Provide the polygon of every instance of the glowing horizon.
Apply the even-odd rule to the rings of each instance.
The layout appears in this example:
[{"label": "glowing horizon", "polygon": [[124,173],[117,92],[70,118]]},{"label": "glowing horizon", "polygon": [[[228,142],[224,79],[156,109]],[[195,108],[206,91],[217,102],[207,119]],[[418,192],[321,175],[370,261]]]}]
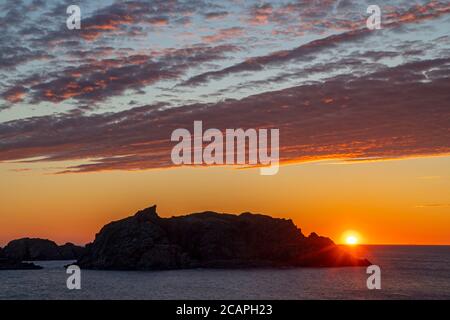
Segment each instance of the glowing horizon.
[{"label": "glowing horizon", "polygon": [[[358,233],[358,243],[379,244],[450,244],[450,34],[450,4],[441,0],[379,1],[382,18],[381,29],[371,30],[366,24],[369,1],[328,0],[324,1],[282,0],[271,3],[227,0],[154,1],[80,0],[81,29],[73,30],[66,27],[67,3],[61,0],[37,1],[2,1],[0,8],[0,74],[0,246],[15,238],[36,237],[80,244],[89,243],[104,224],[133,214],[140,209],[156,204],[162,217],[208,210],[237,214],[246,211],[291,219],[307,235],[312,232],[329,237],[338,243],[345,243],[344,233],[350,229]],[[279,172],[272,176],[260,176],[258,167],[209,166],[203,163],[198,167],[176,166],[171,157],[173,131],[185,128],[195,132],[194,124],[201,121],[203,130],[214,128],[222,133],[229,129],[270,129],[279,134]]]},{"label": "glowing horizon", "polygon": [[[210,210],[237,214],[247,211],[283,218],[290,218],[307,235],[312,232],[329,237],[337,243],[344,243],[341,234],[347,230],[356,230],[365,237],[360,239],[360,244],[450,244],[450,218],[446,192],[450,187],[450,156],[382,162],[355,163],[351,165],[341,165],[333,161],[282,166],[278,175],[269,178],[260,176],[256,169],[237,170],[229,168],[181,168],[126,172],[115,171],[111,172],[62,175],[46,174],[36,170],[17,172],[3,164],[0,168],[3,177],[10,182],[0,184],[0,192],[10,200],[1,204],[1,211],[10,213],[0,216],[0,243],[4,244],[10,240],[22,237],[39,237],[48,238],[59,243],[71,242],[82,244],[92,241],[95,234],[105,224],[131,215],[143,208],[157,203],[159,214],[163,217]],[[29,194],[27,202],[21,201],[21,194],[16,193],[18,187]],[[227,195],[226,199],[216,198],[218,194]],[[7,164],[18,168],[22,164]],[[237,183],[240,187],[243,191],[236,190]],[[287,187],[289,194],[284,193]]]}]

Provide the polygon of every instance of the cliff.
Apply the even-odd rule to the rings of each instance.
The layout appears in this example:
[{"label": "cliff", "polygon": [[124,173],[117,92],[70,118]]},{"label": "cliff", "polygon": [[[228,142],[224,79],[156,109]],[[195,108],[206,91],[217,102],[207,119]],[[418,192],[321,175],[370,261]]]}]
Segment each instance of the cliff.
[{"label": "cliff", "polygon": [[133,216],[108,224],[97,234],[94,242],[86,246],[86,250],[77,263],[81,268],[117,270],[142,270],[196,268],[200,267],[211,268],[281,267],[323,267],[368,266],[371,262],[353,256],[334,244],[331,240],[313,233],[308,237],[304,236],[291,220],[273,218],[265,215],[246,213],[236,215],[205,212],[170,218],[160,218],[156,211],[156,205],[138,212]]}]

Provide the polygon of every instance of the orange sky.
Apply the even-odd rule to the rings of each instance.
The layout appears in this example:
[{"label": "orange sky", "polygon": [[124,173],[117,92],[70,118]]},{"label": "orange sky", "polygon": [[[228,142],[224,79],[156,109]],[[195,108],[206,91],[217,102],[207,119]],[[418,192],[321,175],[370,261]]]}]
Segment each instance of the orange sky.
[{"label": "orange sky", "polygon": [[55,175],[47,171],[56,164],[34,164],[31,171],[17,171],[22,164],[0,164],[2,179],[0,183],[0,244],[3,245],[12,239],[25,236],[49,238],[61,243],[68,241],[83,244],[90,241],[104,224],[130,215],[140,209],[156,203],[161,216],[169,216],[207,210],[234,213],[246,211],[264,213],[277,217],[291,218],[307,234],[313,231],[331,238],[337,242],[343,242],[342,235],[346,230],[354,230],[361,234],[361,242],[373,244],[450,244],[450,157],[427,158],[347,164],[337,161],[332,161],[282,166],[276,176],[261,176],[258,169],[237,170],[230,168],[184,168],[138,171],[113,171],[109,172]]}]

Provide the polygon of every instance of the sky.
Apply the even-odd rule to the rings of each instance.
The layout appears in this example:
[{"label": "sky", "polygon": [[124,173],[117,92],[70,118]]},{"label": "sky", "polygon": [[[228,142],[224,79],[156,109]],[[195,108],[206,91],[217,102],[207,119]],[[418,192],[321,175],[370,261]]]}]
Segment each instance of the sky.
[{"label": "sky", "polygon": [[[291,219],[307,234],[314,231],[340,242],[345,231],[356,230],[363,243],[422,244],[450,244],[450,1],[375,1],[381,8],[381,30],[370,30],[366,27],[367,9],[374,1],[332,0],[241,1],[171,0],[141,1],[4,1],[0,3],[0,186],[0,246],[17,237],[32,236],[82,244],[91,241],[102,225],[156,203],[162,217],[209,210],[234,213],[250,211]],[[171,161],[171,133],[178,128],[192,129],[194,120],[202,120],[204,128],[276,128],[280,130],[280,158],[282,166],[276,176],[260,176],[257,168],[238,168],[231,166],[177,167]],[[67,30],[67,6],[77,4],[81,10],[81,30]]]}]

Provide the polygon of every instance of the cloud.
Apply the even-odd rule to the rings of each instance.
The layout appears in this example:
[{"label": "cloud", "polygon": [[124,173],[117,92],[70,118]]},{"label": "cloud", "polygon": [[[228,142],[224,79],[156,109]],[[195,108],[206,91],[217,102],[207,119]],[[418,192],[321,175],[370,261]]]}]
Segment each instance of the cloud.
[{"label": "cloud", "polygon": [[[450,78],[450,58],[415,62],[382,70],[363,76],[338,76],[321,83],[306,84],[281,90],[253,95],[239,100],[229,99],[216,103],[186,105],[174,108],[164,105],[148,105],[116,113],[87,115],[79,114],[64,114],[16,120],[0,124],[0,161],[21,161],[38,157],[40,161],[85,160],[84,164],[67,168],[62,172],[88,172],[106,170],[137,170],[172,166],[170,152],[173,145],[170,141],[171,132],[178,128],[187,128],[191,130],[194,120],[202,120],[205,128],[280,128],[280,154],[282,163],[297,162],[325,159],[398,158],[413,156],[424,156],[450,153],[450,111],[448,107]],[[442,70],[437,74],[426,78],[424,74],[430,70]]]},{"label": "cloud", "polygon": [[[329,36],[308,42],[293,49],[273,52],[267,55],[253,57],[228,67],[219,70],[206,72],[192,77],[181,84],[184,86],[195,86],[200,85],[212,80],[218,80],[230,75],[243,72],[260,71],[267,67],[286,63],[296,59],[306,59],[321,52],[338,46],[342,44],[348,44],[370,36],[374,34],[374,32],[365,27],[365,19],[360,21],[348,23],[348,26],[341,26],[338,28],[349,28],[349,30],[341,33],[329,35]],[[405,11],[392,12],[383,23],[383,29],[394,29],[406,24],[416,23],[422,21],[437,18],[443,15],[450,13],[450,5],[432,1],[422,6],[417,5]],[[254,8],[255,12],[258,12],[258,8],[265,13],[264,18],[257,18],[256,21],[265,22],[272,11],[272,5],[262,5],[264,6]],[[332,25],[325,25],[326,29],[334,28]],[[330,4],[334,1],[328,1]]]},{"label": "cloud", "polygon": [[251,11],[250,18],[250,23],[254,25],[260,25],[267,24],[270,16],[273,12],[273,8],[271,4],[267,3],[266,4],[258,5],[254,6]]},{"label": "cloud", "polygon": [[5,46],[4,48],[2,45],[0,52],[0,69],[13,69],[19,65],[32,61],[39,60],[43,60],[52,58],[52,56],[48,54],[41,50],[32,50],[25,47]]},{"label": "cloud", "polygon": [[[88,16],[82,18],[82,28],[76,31],[58,27],[45,33],[41,36],[36,37],[32,40],[36,45],[44,47],[65,46],[66,42],[76,40],[81,40],[87,42],[91,42],[103,40],[108,37],[116,37],[129,38],[135,35],[141,36],[146,34],[151,28],[144,31],[145,27],[156,27],[166,26],[173,22],[175,24],[185,24],[188,17],[194,12],[208,10],[212,7],[202,0],[179,1],[177,0],[155,0],[149,1],[137,0],[135,1],[116,1],[107,6],[101,7]],[[67,3],[61,3],[53,8],[46,16],[57,16],[65,12],[68,5],[71,4],[69,0]],[[141,27],[143,33],[138,33],[134,30],[137,26]],[[81,7],[89,5],[86,3],[79,3]]]},{"label": "cloud", "polygon": [[202,37],[203,41],[207,42],[208,43],[218,42],[226,40],[235,38],[243,35],[244,33],[244,29],[240,27],[231,27],[233,28],[228,28],[220,30],[216,34]]},{"label": "cloud", "polygon": [[37,80],[35,75],[18,81],[1,96],[11,103],[19,103],[25,98],[25,94],[29,95],[33,104],[45,101],[57,103],[70,99],[75,99],[79,101],[101,101],[111,97],[121,95],[126,90],[137,90],[162,80],[175,79],[179,77],[190,68],[205,62],[225,59],[227,53],[239,49],[231,45],[211,46],[201,46],[171,50],[166,50],[159,56],[139,54],[116,58],[97,60],[90,56],[109,49],[108,47],[100,48],[93,53],[73,52],[74,55],[89,56],[88,63],[73,67],[67,67],[61,71],[47,74],[45,79],[39,76]]},{"label": "cloud", "polygon": [[357,30],[335,35],[334,35],[321,39],[315,40],[291,50],[278,51],[268,55],[251,58],[239,63],[217,71],[211,71],[192,77],[183,83],[184,86],[195,86],[209,81],[213,79],[216,80],[232,74],[247,71],[259,71],[270,65],[281,64],[297,58],[305,57],[305,56],[316,53],[325,48],[330,48],[343,41],[353,40],[364,37],[367,33],[366,30]]},{"label": "cloud", "polygon": [[219,20],[224,18],[228,16],[230,14],[226,11],[216,11],[214,12],[208,12],[204,15],[207,20]]},{"label": "cloud", "polygon": [[6,100],[11,103],[17,103],[22,101],[26,93],[26,89],[24,87],[20,86],[16,87],[11,88],[2,94],[2,97]]},{"label": "cloud", "polygon": [[450,207],[450,204],[432,203],[434,204],[427,204],[417,205],[416,208],[446,208]]},{"label": "cloud", "polygon": [[36,85],[31,87],[34,102],[48,101],[57,103],[68,99],[75,98],[79,100],[101,101],[111,96],[116,96],[121,94],[128,89],[137,89],[162,80],[176,77],[181,74],[181,70],[176,68],[172,68],[161,63],[152,61],[147,58],[146,62],[121,65],[96,71],[84,73],[80,73],[80,77],[77,76],[77,69],[71,70],[72,75],[63,76],[53,80]]},{"label": "cloud", "polygon": [[441,176],[419,176],[421,177],[417,177],[418,179],[427,180],[434,180],[441,179]]},{"label": "cloud", "polygon": [[153,17],[155,18],[151,18],[147,21],[152,25],[159,26],[165,26],[169,24],[169,18],[165,17]]}]

